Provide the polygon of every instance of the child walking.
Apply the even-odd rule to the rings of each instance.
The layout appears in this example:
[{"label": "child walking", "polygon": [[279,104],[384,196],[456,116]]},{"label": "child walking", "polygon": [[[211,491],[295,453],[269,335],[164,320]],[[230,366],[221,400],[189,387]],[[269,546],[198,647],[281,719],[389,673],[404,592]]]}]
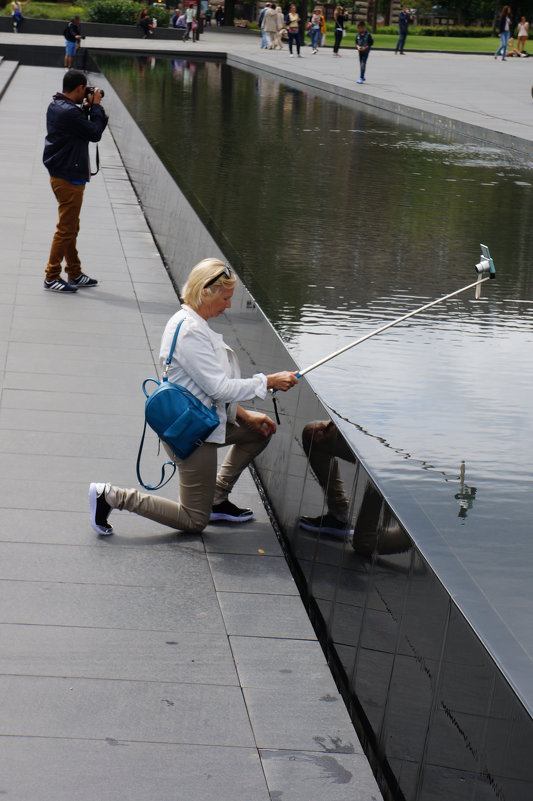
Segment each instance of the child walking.
[{"label": "child walking", "polygon": [[357,81],[358,85],[365,82],[366,61],[367,62],[371,47],[373,46],[374,42],[372,35],[367,29],[364,21],[359,21],[357,24],[357,31],[355,43],[359,55],[360,67],[360,77]]}]

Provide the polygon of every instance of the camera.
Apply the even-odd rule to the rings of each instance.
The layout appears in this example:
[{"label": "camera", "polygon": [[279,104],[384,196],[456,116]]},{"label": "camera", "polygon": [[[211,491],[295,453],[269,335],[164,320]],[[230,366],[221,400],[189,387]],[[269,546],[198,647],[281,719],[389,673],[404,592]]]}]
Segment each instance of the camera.
[{"label": "camera", "polygon": [[488,272],[490,272],[490,262],[486,259],[482,258],[479,263],[475,264],[475,269],[478,274],[482,274]]},{"label": "camera", "polygon": [[486,245],[480,244],[481,252],[480,261],[475,265],[475,269],[480,279],[483,274],[489,273],[489,278],[494,279],[496,274],[493,260],[491,257],[489,249]]},{"label": "camera", "polygon": [[[90,86],[86,86],[84,98],[85,97],[86,99],[89,95],[93,95],[96,87]],[[104,97],[104,90],[100,89],[100,93],[102,98]]]}]

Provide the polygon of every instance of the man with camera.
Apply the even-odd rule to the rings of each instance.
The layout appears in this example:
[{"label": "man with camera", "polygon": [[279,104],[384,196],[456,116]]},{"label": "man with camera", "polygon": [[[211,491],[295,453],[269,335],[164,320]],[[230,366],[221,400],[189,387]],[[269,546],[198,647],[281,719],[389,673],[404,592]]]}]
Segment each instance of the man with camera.
[{"label": "man with camera", "polygon": [[[96,286],[98,282],[83,273],[76,246],[82,202],[85,185],[90,179],[89,142],[99,142],[107,123],[107,118],[101,104],[104,92],[96,88],[87,86],[86,76],[78,71],[70,70],[63,76],[63,92],[55,94],[47,110],[47,133],[42,161],[50,173],[50,182],[58,204],[59,217],[51,248],[45,275],[44,288],[50,291],[69,293],[81,288]],[[64,281],[61,276],[63,258],[68,281]]]}]

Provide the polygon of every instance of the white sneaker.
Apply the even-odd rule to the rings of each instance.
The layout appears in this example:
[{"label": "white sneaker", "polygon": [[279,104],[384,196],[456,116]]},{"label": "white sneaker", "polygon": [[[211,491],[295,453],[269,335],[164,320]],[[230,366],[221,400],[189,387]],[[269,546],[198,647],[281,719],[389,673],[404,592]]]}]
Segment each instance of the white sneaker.
[{"label": "white sneaker", "polygon": [[108,522],[108,518],[112,508],[106,500],[106,494],[111,488],[110,483],[91,483],[89,491],[90,514],[91,524],[95,532],[100,535],[105,536],[113,534],[113,528]]}]

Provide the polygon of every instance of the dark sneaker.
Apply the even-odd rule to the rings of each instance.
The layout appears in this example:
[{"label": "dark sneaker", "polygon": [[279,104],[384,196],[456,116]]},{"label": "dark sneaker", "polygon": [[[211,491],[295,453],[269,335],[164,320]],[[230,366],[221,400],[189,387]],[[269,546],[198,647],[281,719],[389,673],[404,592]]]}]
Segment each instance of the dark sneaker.
[{"label": "dark sneaker", "polygon": [[96,286],[98,283],[98,281],[82,273],[76,278],[69,283],[77,288],[83,288]]},{"label": "dark sneaker", "polygon": [[349,524],[341,521],[328,512],[326,515],[318,516],[314,518],[308,517],[301,517],[299,520],[299,526],[303,529],[317,533],[325,533],[343,539],[353,537],[354,530],[349,528]]},{"label": "dark sneaker", "polygon": [[45,290],[56,292],[72,293],[77,291],[77,287],[72,284],[67,282],[60,278],[58,278],[50,281],[44,280],[43,285]]},{"label": "dark sneaker", "polygon": [[354,549],[359,555],[368,556],[372,556],[375,552],[379,555],[386,555],[400,553],[407,551],[411,546],[411,542],[408,536],[397,522],[395,522],[382,529],[368,532],[362,532],[358,531],[353,540],[352,544]]},{"label": "dark sneaker", "polygon": [[210,522],[223,521],[238,523],[246,522],[254,518],[253,510],[239,508],[227,499],[217,505],[213,505],[210,517]]},{"label": "dark sneaker", "polygon": [[92,528],[100,535],[106,536],[113,533],[113,528],[108,522],[108,518],[112,509],[106,500],[105,493],[110,489],[110,484],[98,483],[91,483],[89,491],[90,513]]}]

